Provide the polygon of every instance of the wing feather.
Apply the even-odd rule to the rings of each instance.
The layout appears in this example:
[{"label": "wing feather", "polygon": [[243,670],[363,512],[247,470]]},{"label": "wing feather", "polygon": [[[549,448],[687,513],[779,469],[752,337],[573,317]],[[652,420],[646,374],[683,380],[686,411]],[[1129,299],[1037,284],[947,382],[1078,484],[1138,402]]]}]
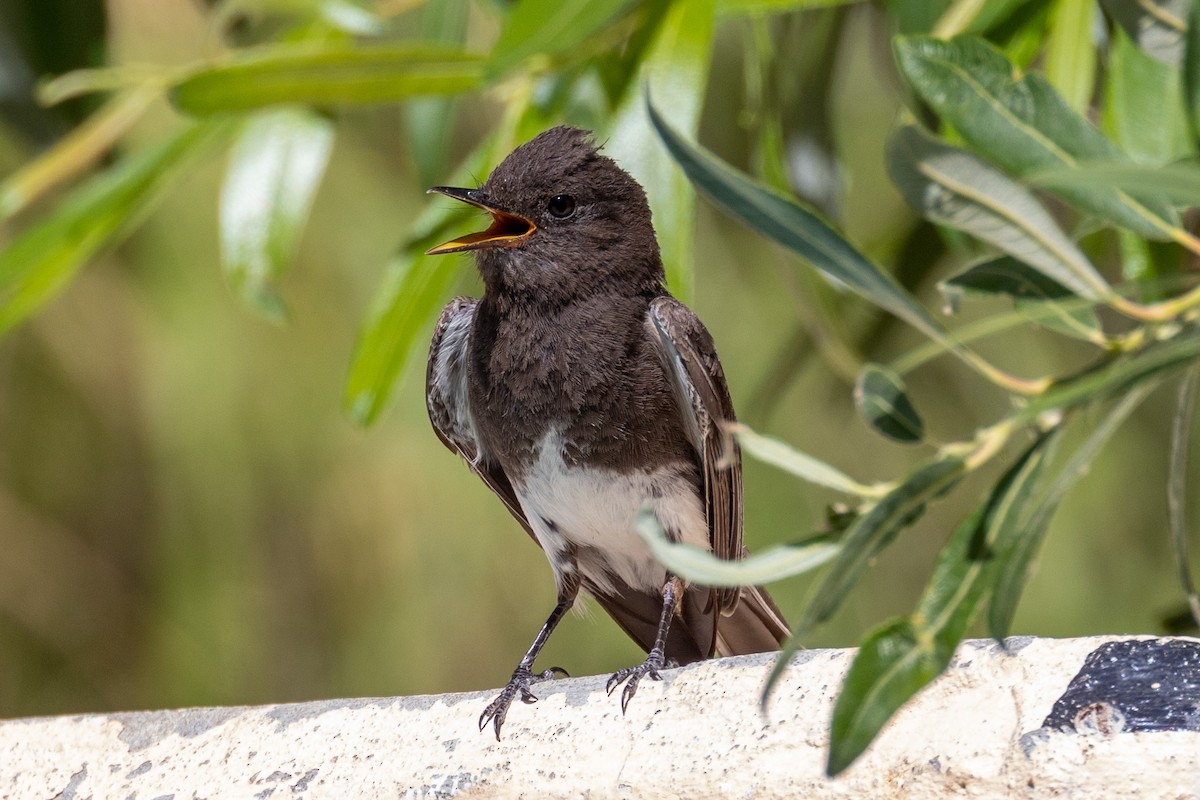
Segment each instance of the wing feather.
[{"label": "wing feather", "polygon": [[471,469],[500,499],[533,540],[537,541],[509,479],[501,466],[490,458],[473,422],[467,390],[468,357],[470,336],[477,300],[465,297],[457,297],[445,306],[435,327],[430,349],[426,379],[426,394],[427,408],[432,426],[443,444],[466,460]]}]

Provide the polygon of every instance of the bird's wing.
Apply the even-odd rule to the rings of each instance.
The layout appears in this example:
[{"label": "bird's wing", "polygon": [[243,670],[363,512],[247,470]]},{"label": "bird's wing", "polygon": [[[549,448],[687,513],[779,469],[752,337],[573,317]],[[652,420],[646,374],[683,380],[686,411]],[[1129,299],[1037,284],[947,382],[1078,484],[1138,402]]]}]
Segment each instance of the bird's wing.
[{"label": "bird's wing", "polygon": [[514,517],[532,538],[537,541],[506,473],[496,462],[488,458],[486,449],[477,434],[470,409],[467,387],[468,347],[477,300],[459,296],[445,306],[436,324],[430,348],[426,380],[427,409],[433,428],[444,445],[466,460],[471,469],[502,501]]},{"label": "bird's wing", "polygon": [[[671,382],[693,446],[703,467],[706,512],[712,549],[716,557],[735,560],[743,555],[743,502],[740,452],[734,443],[725,439],[720,422],[735,420],[735,414],[723,371],[710,335],[693,312],[671,296],[655,299],[650,306],[647,323]],[[738,588],[713,590],[719,609],[729,610],[738,602]]]}]

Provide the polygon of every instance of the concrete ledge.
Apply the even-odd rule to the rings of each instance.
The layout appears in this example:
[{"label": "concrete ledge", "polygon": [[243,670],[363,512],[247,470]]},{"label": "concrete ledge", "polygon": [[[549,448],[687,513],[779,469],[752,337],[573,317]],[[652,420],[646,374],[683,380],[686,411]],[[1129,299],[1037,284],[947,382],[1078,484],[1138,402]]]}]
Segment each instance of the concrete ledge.
[{"label": "concrete ledge", "polygon": [[[623,719],[617,699],[605,696],[603,675],[540,684],[540,703],[512,708],[500,743],[475,725],[492,692],[382,699],[349,699],[265,707],[220,708],[25,719],[0,722],[0,798],[310,798],[587,797],[591,798],[824,797],[1200,797],[1200,685],[1188,674],[1187,658],[1200,670],[1200,643],[1193,640],[1098,637],[1067,640],[1012,639],[1007,653],[988,640],[964,643],[949,671],[896,716],[866,755],[837,780],[823,773],[832,703],[854,650],[811,650],[798,654],[764,714],[759,709],[759,690],[772,662],[769,655],[721,659],[666,672],[662,683],[645,682]],[[1117,684],[1167,702],[1169,724],[1149,726],[1145,700],[1106,702],[1106,665],[1118,663],[1134,643],[1154,666],[1161,645],[1186,661],[1170,668],[1166,685],[1138,665],[1122,669]]]}]

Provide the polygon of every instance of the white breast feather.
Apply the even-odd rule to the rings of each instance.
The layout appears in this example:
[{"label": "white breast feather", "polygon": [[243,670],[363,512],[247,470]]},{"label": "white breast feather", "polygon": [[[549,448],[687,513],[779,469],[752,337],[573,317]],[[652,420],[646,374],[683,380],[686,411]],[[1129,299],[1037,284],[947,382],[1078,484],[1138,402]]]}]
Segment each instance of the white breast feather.
[{"label": "white breast feather", "polygon": [[614,577],[633,588],[659,593],[667,576],[635,529],[635,517],[644,506],[651,507],[663,528],[680,540],[706,548],[710,547],[707,523],[701,500],[692,484],[675,468],[625,474],[605,469],[568,467],[562,456],[562,437],[553,431],[541,440],[538,459],[515,490],[530,524],[559,579],[571,567],[565,554],[572,546],[577,549],[579,570],[602,591],[614,592]]}]

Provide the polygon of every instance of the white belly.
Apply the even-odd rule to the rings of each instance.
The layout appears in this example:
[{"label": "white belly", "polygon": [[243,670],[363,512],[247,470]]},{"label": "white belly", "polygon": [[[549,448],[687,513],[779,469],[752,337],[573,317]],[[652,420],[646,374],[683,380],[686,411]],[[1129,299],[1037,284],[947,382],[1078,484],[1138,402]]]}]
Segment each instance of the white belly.
[{"label": "white belly", "polygon": [[701,500],[692,484],[676,467],[625,474],[604,469],[568,467],[562,456],[562,438],[553,432],[541,441],[538,459],[521,484],[513,485],[530,525],[546,553],[558,579],[571,570],[570,552],[574,552],[579,571],[602,591],[613,593],[617,580],[631,587],[656,593],[661,590],[667,576],[663,567],[657,562],[635,528],[635,518],[643,507],[651,508],[668,534],[682,541],[706,548],[710,547],[707,522]]}]

